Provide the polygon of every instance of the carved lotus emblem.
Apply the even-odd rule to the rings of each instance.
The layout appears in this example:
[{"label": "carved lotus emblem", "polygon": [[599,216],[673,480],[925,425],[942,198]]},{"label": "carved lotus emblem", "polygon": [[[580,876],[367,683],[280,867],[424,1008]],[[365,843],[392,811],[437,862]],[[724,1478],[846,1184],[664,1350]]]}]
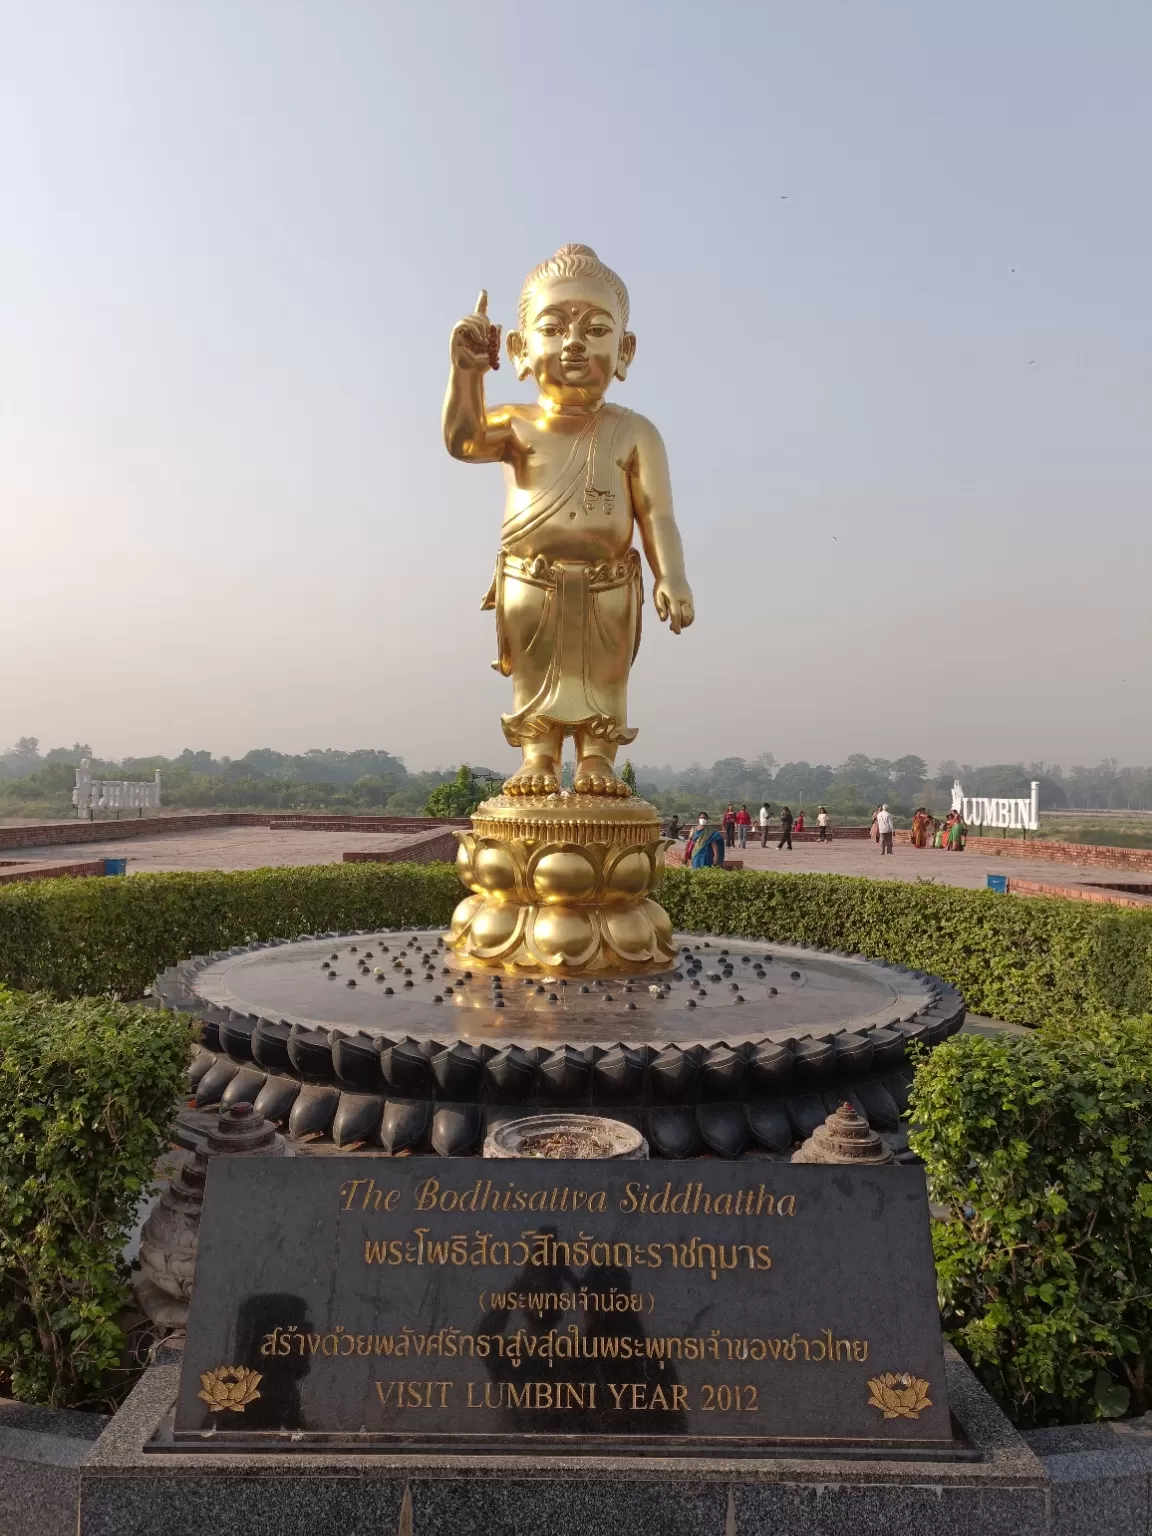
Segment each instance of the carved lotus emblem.
[{"label": "carved lotus emblem", "polygon": [[887,1373],[867,1381],[872,1395],[869,1399],[869,1405],[881,1410],[885,1419],[905,1418],[916,1420],[921,1410],[933,1406],[927,1395],[929,1385],[928,1381],[906,1374]]},{"label": "carved lotus emblem", "polygon": [[222,1366],[213,1371],[200,1375],[201,1389],[197,1396],[207,1403],[211,1412],[231,1411],[243,1412],[246,1406],[261,1396],[258,1389],[263,1374],[243,1367]]}]

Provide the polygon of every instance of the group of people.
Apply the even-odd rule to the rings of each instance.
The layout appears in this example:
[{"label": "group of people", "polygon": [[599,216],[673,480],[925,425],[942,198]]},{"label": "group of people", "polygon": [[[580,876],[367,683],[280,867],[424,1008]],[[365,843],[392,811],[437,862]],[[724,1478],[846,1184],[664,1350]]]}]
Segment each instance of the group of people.
[{"label": "group of people", "polygon": [[[700,812],[695,826],[686,831],[678,816],[673,814],[668,824],[668,836],[675,840],[684,835],[687,841],[684,856],[685,863],[697,868],[713,866],[723,867],[725,849],[747,849],[749,832],[753,824],[747,805],[742,805],[738,810],[730,803],[722,817],[718,827],[711,824],[707,813]],[[782,806],[780,812],[780,837],[776,847],[791,850],[793,833],[804,831],[804,811],[794,817],[788,806]],[[765,802],[760,809],[758,819],[761,847],[767,847],[770,833],[771,803]],[[818,840],[826,843],[828,836],[828,812],[820,805],[817,815]]]},{"label": "group of people", "polygon": [[964,851],[968,828],[959,811],[953,810],[942,820],[935,818],[922,806],[914,813],[910,835],[912,846],[919,848],[931,847],[951,851]]},{"label": "group of people", "polygon": [[[922,806],[914,812],[910,834],[911,845],[916,848],[934,848],[949,851],[964,851],[968,829],[960,812],[952,809],[942,821],[936,818]],[[872,835],[881,845],[881,852],[891,852],[891,817],[887,815],[887,806],[878,806],[873,818]],[[888,823],[888,839],[886,847],[883,829],[880,824],[883,817]]]},{"label": "group of people", "polygon": [[[778,849],[792,849],[792,832],[799,833],[805,831],[805,821],[803,809],[794,817],[789,807],[785,805],[780,809],[780,838],[777,844]],[[770,803],[765,803],[761,808],[759,815],[762,847],[767,847],[771,814]],[[816,820],[819,842],[826,842],[828,838],[828,814],[825,807],[819,805]]]},{"label": "group of people", "polygon": [[[746,805],[729,804],[718,826],[712,824],[706,812],[699,813],[695,826],[686,827],[675,814],[670,818],[667,831],[671,839],[687,838],[683,862],[696,868],[724,866],[726,849],[746,849],[753,821]],[[960,813],[954,809],[942,820],[938,820],[922,806],[913,815],[910,839],[912,846],[918,848],[932,847],[949,851],[964,851],[968,828]],[[888,804],[878,804],[873,814],[869,833],[883,854],[893,854],[895,823]],[[794,817],[788,806],[781,806],[779,815],[780,835],[776,848],[792,850],[792,833],[804,831],[804,812],[800,812]],[[771,805],[766,801],[760,808],[758,819],[761,847],[767,848],[770,833]],[[820,805],[816,820],[820,843],[828,841],[828,812]]]}]

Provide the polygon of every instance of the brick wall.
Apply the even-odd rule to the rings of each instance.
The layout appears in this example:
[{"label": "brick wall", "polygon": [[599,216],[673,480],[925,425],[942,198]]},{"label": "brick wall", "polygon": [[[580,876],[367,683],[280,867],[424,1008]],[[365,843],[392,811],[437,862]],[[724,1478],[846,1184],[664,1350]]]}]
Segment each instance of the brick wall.
[{"label": "brick wall", "polygon": [[400,847],[384,851],[350,851],[343,854],[343,862],[354,862],[406,863],[455,862],[459,845],[454,831],[441,829],[429,831],[411,837]]},{"label": "brick wall", "polygon": [[223,811],[219,812],[197,812],[116,820],[84,821],[80,819],[0,827],[0,849],[78,844],[233,826],[349,831],[416,832],[447,827],[468,827],[467,820],[450,821],[428,818],[378,817],[314,817],[285,813]]},{"label": "brick wall", "polygon": [[1080,883],[1063,884],[1054,882],[1026,879],[1010,876],[1008,883],[1009,893],[1015,895],[1030,896],[1054,896],[1095,903],[1152,910],[1152,897],[1125,893]]},{"label": "brick wall", "polygon": [[80,877],[104,876],[104,859],[88,861],[56,864],[0,861],[0,885],[18,882],[54,878],[63,876]]},{"label": "brick wall", "polygon": [[1148,872],[1152,872],[1152,849],[1134,849],[1042,840],[1006,839],[970,835],[967,840],[968,850],[986,856],[1033,859],[1057,863],[1072,863],[1091,867]]},{"label": "brick wall", "polygon": [[334,817],[286,815],[267,822],[269,830],[315,830],[320,831],[410,833],[448,828],[468,828],[471,822],[466,819],[399,817]]}]

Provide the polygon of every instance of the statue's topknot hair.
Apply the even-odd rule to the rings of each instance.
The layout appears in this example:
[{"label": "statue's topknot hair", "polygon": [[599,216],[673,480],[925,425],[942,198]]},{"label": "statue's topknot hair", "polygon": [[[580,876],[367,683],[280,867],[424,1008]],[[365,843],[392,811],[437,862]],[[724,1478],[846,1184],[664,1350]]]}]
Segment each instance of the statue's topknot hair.
[{"label": "statue's topknot hair", "polygon": [[619,302],[622,324],[626,328],[629,317],[629,301],[627,289],[617,274],[600,261],[595,251],[587,245],[572,243],[563,246],[551,257],[535,268],[525,280],[520,297],[518,319],[521,330],[527,325],[528,307],[532,290],[542,281],[549,278],[570,278],[593,276],[605,281],[613,290]]}]

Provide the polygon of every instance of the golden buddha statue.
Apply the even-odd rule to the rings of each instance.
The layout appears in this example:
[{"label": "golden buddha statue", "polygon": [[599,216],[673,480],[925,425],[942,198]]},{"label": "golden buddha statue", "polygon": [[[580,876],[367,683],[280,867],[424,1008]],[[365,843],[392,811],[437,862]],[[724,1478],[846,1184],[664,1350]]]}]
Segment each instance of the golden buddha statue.
[{"label": "golden buddha statue", "polygon": [[[518,327],[507,336],[507,352],[521,380],[533,376],[540,394],[535,404],[485,405],[483,376],[499,364],[499,329],[487,316],[487,293],[452,331],[450,376],[443,414],[445,446],[459,460],[504,465],[508,495],[495,577],[482,606],[495,610],[499,656],[494,666],[513,681],[513,709],[501,719],[507,740],[522,749],[523,765],[504,783],[504,794],[477,807],[469,833],[459,833],[458,872],[472,892],[453,913],[450,944],[471,965],[562,975],[665,970],[674,961],[671,922],[651,894],[663,871],[666,844],[655,808],[632,794],[614,768],[618,747],[635,739],[627,717],[627,683],[641,634],[642,566],[632,538],[637,525],[654,581],[654,608],[675,634],[694,620],[663,442],[649,420],[604,400],[613,378],[624,380],[636,349],[625,285],[586,245],[567,245],[529,274],[520,296]],[[563,742],[574,737],[577,759],[572,793],[559,788]]]},{"label": "golden buddha statue", "polygon": [[640,640],[643,593],[640,557],[632,542],[636,524],[654,577],[653,606],[675,634],[693,621],[693,604],[673,510],[667,458],[659,432],[645,417],[605,401],[613,377],[623,382],[636,351],[625,284],[585,245],[569,244],[532,271],[522,287],[517,328],[507,336],[507,352],[521,380],[533,376],[540,394],[536,403],[485,406],[483,376],[497,362],[498,332],[487,316],[487,295],[482,291],[475,313],[456,324],[451,335],[451,371],[442,417],[447,450],[461,461],[504,464],[508,495],[495,576],[483,606],[496,612],[499,671],[513,679],[513,710],[501,719],[507,741],[523,750],[523,765],[503,786],[509,795],[548,795],[559,790],[563,739],[573,736],[577,755],[574,787],[579,794],[627,796],[630,792],[613,768],[618,748],[637,735],[627,724],[627,681]]}]

